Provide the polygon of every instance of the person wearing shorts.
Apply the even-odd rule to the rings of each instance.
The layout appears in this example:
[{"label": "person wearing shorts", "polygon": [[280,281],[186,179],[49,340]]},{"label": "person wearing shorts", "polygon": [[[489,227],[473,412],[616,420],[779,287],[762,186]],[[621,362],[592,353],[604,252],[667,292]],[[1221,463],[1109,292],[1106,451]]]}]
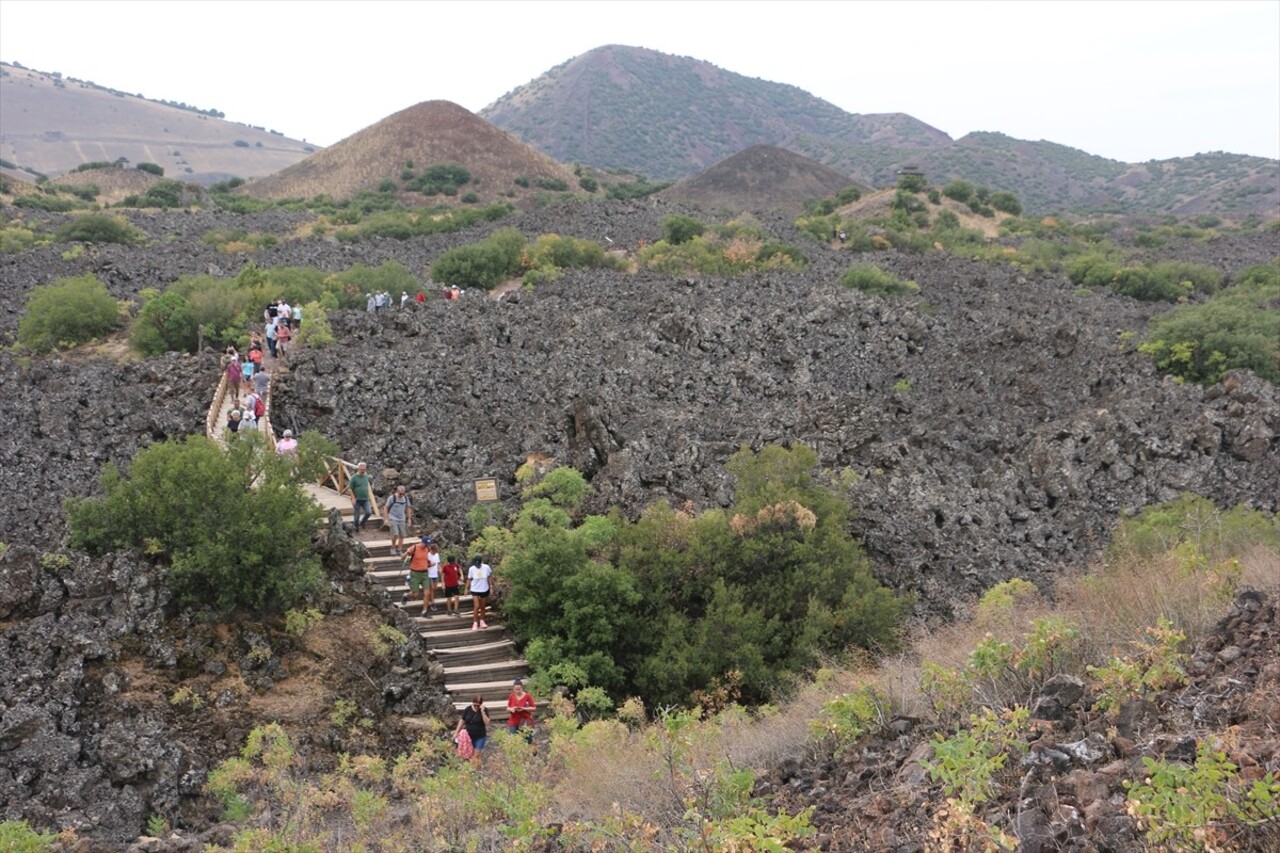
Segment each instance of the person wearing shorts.
[{"label": "person wearing shorts", "polygon": [[387,498],[384,513],[390,529],[392,554],[399,555],[404,547],[404,540],[412,523],[413,506],[404,486],[399,484],[393,494]]},{"label": "person wearing shorts", "polygon": [[427,614],[433,607],[432,583],[428,574],[430,537],[424,537],[403,554],[402,564],[408,560],[410,569],[408,577],[409,592],[406,597],[406,601],[412,599],[417,591],[422,590],[423,615]]},{"label": "person wearing shorts", "polygon": [[429,547],[428,560],[428,576],[433,588],[432,601],[434,601],[434,590],[438,587],[442,587],[440,576],[440,556],[438,547],[432,543]]},{"label": "person wearing shorts", "polygon": [[490,578],[492,574],[492,568],[484,562],[483,557],[477,555],[468,571],[468,585],[474,603],[472,631],[477,631],[481,628],[487,628],[487,600],[490,590]]},{"label": "person wearing shorts", "polygon": [[445,599],[445,609],[448,616],[460,617],[460,596],[462,569],[455,556],[451,554],[448,560],[441,567],[441,577]]}]

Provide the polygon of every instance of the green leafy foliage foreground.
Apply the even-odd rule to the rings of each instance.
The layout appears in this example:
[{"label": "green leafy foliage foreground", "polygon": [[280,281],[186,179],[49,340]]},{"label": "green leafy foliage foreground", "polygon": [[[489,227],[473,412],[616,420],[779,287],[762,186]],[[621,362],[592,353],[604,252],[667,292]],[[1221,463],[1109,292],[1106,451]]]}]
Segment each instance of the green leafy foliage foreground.
[{"label": "green leafy foliage foreground", "polygon": [[[167,564],[171,586],[184,603],[207,604],[225,610],[243,606],[263,610],[283,610],[316,588],[321,576],[318,560],[311,552],[310,540],[322,513],[300,487],[294,466],[270,453],[256,434],[237,439],[226,451],[201,436],[155,444],[137,454],[126,474],[108,465],[101,474],[102,497],[71,499],[67,506],[71,545],[96,554],[132,548]],[[333,449],[318,447],[315,437],[300,439],[301,468],[310,467],[315,456]]]},{"label": "green leafy foliage foreground", "polygon": [[749,703],[763,702],[788,675],[811,665],[819,654],[891,644],[906,603],[874,579],[866,554],[844,529],[849,509],[842,498],[815,478],[816,454],[805,446],[738,451],[727,466],[737,481],[737,501],[731,509],[690,513],[657,503],[632,524],[620,515],[574,517],[585,494],[573,469],[557,469],[527,490],[524,504],[507,529],[486,528],[477,546],[499,557],[498,574],[508,585],[500,607],[531,663],[550,683],[597,687],[614,699],[637,694],[650,706],[689,705],[697,693],[716,687]]}]

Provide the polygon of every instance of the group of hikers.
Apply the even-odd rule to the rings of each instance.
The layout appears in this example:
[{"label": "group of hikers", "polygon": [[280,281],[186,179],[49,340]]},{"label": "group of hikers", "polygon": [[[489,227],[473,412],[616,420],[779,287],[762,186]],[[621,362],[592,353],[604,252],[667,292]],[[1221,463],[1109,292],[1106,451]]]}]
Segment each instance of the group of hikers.
[{"label": "group of hikers", "polygon": [[[435,600],[437,589],[443,594],[445,615],[460,617],[460,598],[464,571],[453,553],[443,564],[439,549],[430,535],[423,535],[420,540],[406,549],[405,540],[413,523],[413,503],[404,485],[399,485],[385,500],[383,518],[390,532],[392,556],[400,556],[402,566],[408,565],[408,592],[405,597],[406,602],[420,592],[424,617],[436,610]],[[348,477],[345,492],[352,499],[354,528],[357,532],[365,529],[373,515],[373,492],[366,462],[359,462],[354,473]],[[468,591],[473,597],[473,632],[487,627],[487,606],[492,568],[478,555],[465,573]]]},{"label": "group of hikers", "polygon": [[[268,391],[271,379],[270,374],[263,365],[263,346],[261,337],[255,333],[252,337],[248,354],[242,358],[234,346],[228,346],[223,357],[223,369],[227,382],[227,392],[232,402],[226,425],[229,433],[258,430],[258,420],[264,416],[266,409],[265,395]],[[247,390],[247,394],[241,396],[242,390]]]},{"label": "group of hikers", "polygon": [[[382,313],[387,308],[394,307],[395,303],[394,297],[387,291],[365,294],[367,313],[374,314]],[[402,291],[399,300],[399,309],[405,309],[411,301],[420,304],[425,303],[427,299],[426,293],[420,289],[412,298],[407,291]],[[443,289],[440,294],[445,300],[457,300],[463,295],[464,291],[455,285]]]},{"label": "group of hikers", "polygon": [[[471,632],[487,628],[487,604],[491,589],[490,581],[493,571],[482,556],[476,556],[465,571],[454,552],[444,557],[431,535],[423,535],[406,549],[405,541],[413,524],[413,502],[404,485],[397,485],[383,503],[383,518],[390,531],[391,555],[400,557],[402,567],[407,567],[408,591],[402,600],[406,603],[421,594],[423,617],[436,611],[437,591],[443,598],[443,615],[461,619],[461,598],[464,582],[473,602]],[[481,697],[477,696],[469,707],[463,711],[454,735],[461,756],[477,761],[487,741],[487,729],[490,719]],[[373,489],[366,462],[358,462],[355,473],[348,477],[345,492],[352,500],[354,530],[359,531],[366,529],[373,514]],[[514,734],[524,729],[526,740],[532,741],[534,699],[524,690],[522,681],[517,679],[508,700],[508,731]]]}]

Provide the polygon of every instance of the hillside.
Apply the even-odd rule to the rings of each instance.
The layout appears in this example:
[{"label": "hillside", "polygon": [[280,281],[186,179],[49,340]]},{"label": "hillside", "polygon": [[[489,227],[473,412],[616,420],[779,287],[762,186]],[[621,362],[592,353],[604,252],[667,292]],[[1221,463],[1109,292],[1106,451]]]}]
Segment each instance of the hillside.
[{"label": "hillside", "polygon": [[157,102],[85,81],[0,63],[0,158],[13,166],[52,176],[63,174],[86,162],[119,160],[156,163],[165,169],[165,177],[207,184],[233,176],[250,177],[268,175],[300,160],[317,147],[272,131],[223,120],[212,113]]},{"label": "hillside", "polygon": [[474,192],[480,202],[500,201],[526,191],[537,192],[539,185],[577,188],[577,179],[571,170],[459,106],[448,101],[429,101],[407,108],[283,170],[243,187],[243,191],[256,197],[275,199],[329,194],[338,199],[376,188],[383,180],[404,180],[405,171],[418,173],[433,166],[462,166],[470,175],[463,192]]},{"label": "hillside", "polygon": [[830,197],[854,182],[846,175],[813,160],[775,146],[757,145],[735,155],[694,176],[682,180],[660,193],[663,198],[688,202],[709,211],[725,208],[734,211],[775,210],[797,215],[803,211],[805,200]]},{"label": "hillside", "polygon": [[896,170],[907,162],[923,167],[933,184],[959,177],[1016,193],[1029,213],[1106,210],[1151,215],[1208,213],[1238,219],[1254,214],[1269,220],[1280,216],[1280,161],[1218,152],[1140,164],[1122,163],[1048,141],[1025,141],[994,132],[972,133],[957,140],[905,114],[855,115],[791,86],[742,76],[695,59],[615,45],[595,49],[552,69],[487,106],[479,114],[561,160],[605,168],[624,168],[659,178],[683,178],[756,144],[774,145],[799,153],[877,187],[893,184]]},{"label": "hillside", "polygon": [[[609,45],[578,56],[509,93],[481,111],[479,115],[526,140],[560,160],[636,171],[654,178],[671,179],[695,173],[756,144],[775,145],[801,151],[799,141],[866,144],[884,148],[926,149],[950,143],[946,134],[903,114],[852,115],[796,87],[749,78],[692,58],[673,56],[640,48]],[[829,164],[829,158],[814,157]]]}]

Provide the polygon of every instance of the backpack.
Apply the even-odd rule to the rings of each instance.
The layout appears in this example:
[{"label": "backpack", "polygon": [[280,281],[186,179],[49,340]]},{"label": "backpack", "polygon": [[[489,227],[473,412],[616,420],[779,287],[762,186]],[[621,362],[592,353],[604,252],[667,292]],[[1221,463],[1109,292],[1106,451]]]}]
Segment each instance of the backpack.
[{"label": "backpack", "polygon": [[255,418],[262,418],[265,413],[265,404],[262,398],[258,396],[254,406]]}]

